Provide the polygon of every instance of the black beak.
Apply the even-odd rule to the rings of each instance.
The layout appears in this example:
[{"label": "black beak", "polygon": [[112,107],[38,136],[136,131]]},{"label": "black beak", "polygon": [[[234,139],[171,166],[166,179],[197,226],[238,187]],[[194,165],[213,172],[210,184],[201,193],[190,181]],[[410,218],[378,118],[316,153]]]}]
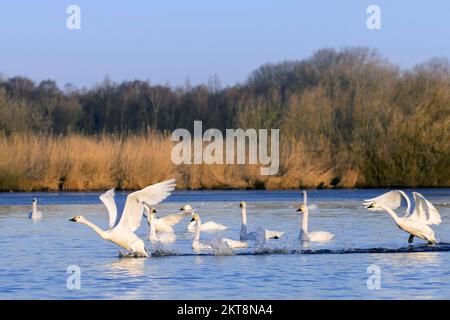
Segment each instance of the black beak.
[{"label": "black beak", "polygon": [[196,220],[194,219],[193,217],[190,221],[192,222]]},{"label": "black beak", "polygon": [[75,218],[71,218],[73,219],[69,219],[69,221],[76,222]]},{"label": "black beak", "polygon": [[239,206],[241,209],[243,207],[241,203]]},{"label": "black beak", "polygon": [[181,211],[182,211],[186,210],[183,208],[178,209]]},{"label": "black beak", "polygon": [[301,209],[299,208],[295,211],[297,212],[301,212]]},{"label": "black beak", "polygon": [[367,205],[368,210],[370,208],[374,208],[374,204],[372,202],[368,207]]}]

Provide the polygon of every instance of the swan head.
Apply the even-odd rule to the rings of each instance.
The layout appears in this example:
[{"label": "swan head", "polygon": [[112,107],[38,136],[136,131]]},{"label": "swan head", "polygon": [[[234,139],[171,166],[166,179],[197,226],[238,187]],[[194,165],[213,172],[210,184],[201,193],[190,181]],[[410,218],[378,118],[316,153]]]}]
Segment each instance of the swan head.
[{"label": "swan head", "polygon": [[150,207],[147,203],[143,202],[143,204],[146,215],[143,216],[146,216],[148,221],[150,221],[150,217],[155,217],[156,213],[157,215],[157,211],[154,207]]},{"label": "swan head", "polygon": [[244,201],[240,201],[239,207],[242,208],[246,208],[246,202]]},{"label": "swan head", "polygon": [[32,203],[36,203],[37,202],[37,198],[35,196],[32,200]]},{"label": "swan head", "polygon": [[200,218],[199,214],[195,213],[192,215],[192,217],[191,222],[195,222],[193,221],[197,222],[201,219]]},{"label": "swan head", "polygon": [[180,209],[180,211],[186,211],[193,210],[193,208],[188,204],[183,205]]},{"label": "swan head", "polygon": [[157,210],[156,209],[152,207],[152,208],[149,209],[149,215],[155,216],[157,214]]},{"label": "swan head", "polygon": [[82,216],[76,216],[71,219],[68,220],[72,222],[76,222],[80,223],[85,221],[85,218]]},{"label": "swan head", "polygon": [[380,207],[376,201],[373,201],[367,205],[366,208],[367,209],[371,210],[372,208],[372,210],[375,209],[380,208]]},{"label": "swan head", "polygon": [[300,206],[296,211],[302,214],[306,212],[307,212],[307,209],[308,211],[306,204],[305,206],[304,204]]}]

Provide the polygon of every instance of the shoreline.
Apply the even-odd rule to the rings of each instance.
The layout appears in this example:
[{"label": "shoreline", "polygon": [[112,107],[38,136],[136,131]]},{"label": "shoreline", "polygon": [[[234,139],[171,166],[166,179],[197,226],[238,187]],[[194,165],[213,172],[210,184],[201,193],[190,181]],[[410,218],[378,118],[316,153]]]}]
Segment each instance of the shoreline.
[{"label": "shoreline", "polygon": [[[309,188],[305,187],[293,188],[269,189],[245,188],[202,188],[198,189],[182,188],[176,188],[174,192],[183,192],[210,191],[214,192],[233,191],[273,191],[277,192],[288,191],[311,190],[325,190],[329,191],[334,190],[366,190],[389,189],[437,189],[450,189],[450,186],[382,186],[372,187],[364,186],[362,187],[355,187],[317,188]],[[94,193],[107,191],[107,189],[62,190],[53,190],[38,189],[34,190],[0,190],[0,194],[17,193],[25,193],[29,194],[34,193]],[[138,189],[118,189],[114,188],[116,192],[132,192],[140,190]]]}]

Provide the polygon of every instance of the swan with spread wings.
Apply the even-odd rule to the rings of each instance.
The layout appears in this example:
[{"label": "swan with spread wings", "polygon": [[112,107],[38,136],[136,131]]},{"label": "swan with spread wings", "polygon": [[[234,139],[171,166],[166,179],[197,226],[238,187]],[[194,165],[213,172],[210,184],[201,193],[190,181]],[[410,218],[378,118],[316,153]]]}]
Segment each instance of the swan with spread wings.
[{"label": "swan with spread wings", "polygon": [[175,179],[171,179],[147,187],[141,190],[132,193],[128,195],[121,216],[117,217],[117,208],[114,199],[114,188],[108,191],[100,196],[100,200],[104,203],[108,210],[109,216],[109,229],[103,230],[82,216],[80,215],[69,220],[71,221],[81,223],[86,225],[92,229],[103,239],[110,241],[127,250],[134,256],[139,257],[148,257],[145,247],[144,241],[134,233],[140,225],[142,219],[144,207],[144,203],[151,205],[155,205],[159,203],[169,196],[175,187]]},{"label": "swan with spread wings", "polygon": [[[413,192],[414,201],[415,203],[414,209],[411,213],[411,202],[406,193],[400,190],[393,190],[375,198],[364,200],[363,203],[366,208],[371,211],[387,211],[399,228],[404,231],[410,234],[408,241],[411,245],[415,236],[426,241],[430,244],[433,244],[437,242],[433,231],[429,225],[439,225],[441,222],[440,214],[433,204],[428,201],[421,193]],[[405,214],[401,217],[398,216],[394,210],[398,208],[402,205],[402,198],[406,200],[407,208]]]}]

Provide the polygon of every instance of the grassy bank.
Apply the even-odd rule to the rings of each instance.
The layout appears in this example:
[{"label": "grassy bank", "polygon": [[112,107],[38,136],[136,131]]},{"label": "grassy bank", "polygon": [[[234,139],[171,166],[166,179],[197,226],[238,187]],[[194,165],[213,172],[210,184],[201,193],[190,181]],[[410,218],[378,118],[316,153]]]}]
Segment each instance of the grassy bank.
[{"label": "grassy bank", "polygon": [[[177,177],[177,188],[182,189],[262,189],[287,189],[305,187],[315,188],[340,187],[346,188],[362,186],[379,188],[380,184],[369,184],[365,171],[361,169],[368,162],[368,158],[360,158],[355,150],[332,155],[325,145],[311,150],[305,141],[282,141],[280,153],[280,170],[277,176],[261,176],[257,165],[174,165],[170,158],[172,144],[168,136],[157,134],[138,135],[123,137],[104,135],[97,137],[79,135],[57,136],[41,136],[20,134],[0,137],[0,191],[34,191],[43,190],[54,191],[58,190],[75,191],[102,190],[113,187],[120,189],[139,189],[149,184],[173,177]],[[450,179],[448,175],[438,176],[433,167],[427,172],[417,172],[413,177],[420,179],[427,177],[434,180],[421,185],[420,180],[411,180],[407,174],[402,175],[395,159],[387,157],[375,171],[382,176],[398,173],[403,180],[390,179],[395,182],[386,185],[421,186],[450,186]],[[409,170],[409,174],[413,175],[412,168],[405,166],[403,170]],[[385,151],[385,146],[378,151],[381,156]],[[404,159],[400,159],[399,165],[403,163]]]}]

